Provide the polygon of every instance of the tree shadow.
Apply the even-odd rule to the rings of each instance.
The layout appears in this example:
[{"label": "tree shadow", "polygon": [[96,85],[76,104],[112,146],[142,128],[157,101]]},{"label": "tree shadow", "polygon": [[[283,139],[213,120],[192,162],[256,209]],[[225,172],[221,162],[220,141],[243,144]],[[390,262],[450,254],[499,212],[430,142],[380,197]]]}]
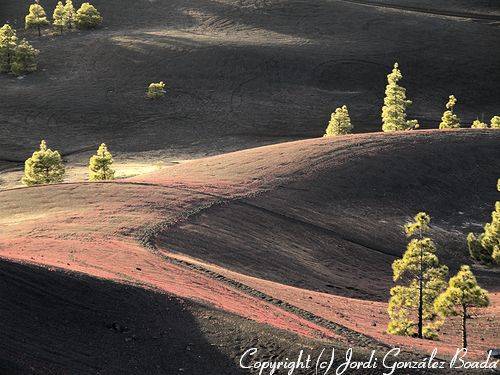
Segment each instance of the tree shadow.
[{"label": "tree shadow", "polygon": [[[0,342],[0,373],[5,374],[165,374],[240,374],[241,370],[234,361],[221,353],[205,337],[193,312],[200,307],[196,304],[144,289],[80,275],[76,276],[29,265],[22,265],[1,259],[0,264],[0,328],[2,336]],[[202,313],[210,314],[208,308]]]}]

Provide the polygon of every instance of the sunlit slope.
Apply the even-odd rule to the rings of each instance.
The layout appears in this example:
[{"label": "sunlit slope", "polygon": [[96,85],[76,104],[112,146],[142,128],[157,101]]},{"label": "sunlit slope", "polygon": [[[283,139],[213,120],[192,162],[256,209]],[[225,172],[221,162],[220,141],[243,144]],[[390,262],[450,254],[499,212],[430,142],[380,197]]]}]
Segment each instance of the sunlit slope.
[{"label": "sunlit slope", "polygon": [[[175,251],[249,275],[296,286],[338,294],[373,299],[385,298],[390,284],[392,261],[403,252],[406,241],[401,225],[421,209],[432,216],[432,235],[438,245],[441,258],[453,269],[460,263],[469,262],[464,238],[470,230],[478,231],[489,216],[497,195],[495,187],[498,176],[500,151],[500,131],[434,131],[310,140],[260,148],[194,162],[173,169],[175,177],[192,176],[198,172],[209,180],[234,176],[239,190],[243,186],[257,193],[254,197],[239,199],[211,207],[163,230],[156,241],[167,251]],[[489,286],[490,271],[477,271]]]},{"label": "sunlit slope", "polygon": [[[321,136],[332,111],[342,104],[348,105],[356,132],[378,130],[386,76],[395,60],[399,61],[404,77],[402,82],[414,104],[409,115],[420,120],[423,127],[436,127],[449,94],[453,93],[459,100],[457,110],[466,126],[479,115],[487,120],[496,114],[499,95],[497,66],[499,29],[486,20],[480,22],[364,6],[341,1],[270,0],[266,1],[97,0],[93,2],[105,19],[102,29],[38,38],[28,33],[27,38],[41,51],[39,71],[20,80],[6,75],[0,76],[0,133],[0,160],[21,163],[43,138],[65,154],[91,148],[104,141],[116,152],[131,152],[159,150],[165,155],[214,153],[284,140]],[[11,20],[23,33],[23,17],[29,1],[2,3],[0,21]],[[166,81],[168,94],[164,100],[152,102],[145,99],[144,92],[148,83],[160,80]],[[47,0],[43,4],[50,15],[56,1]]]}]

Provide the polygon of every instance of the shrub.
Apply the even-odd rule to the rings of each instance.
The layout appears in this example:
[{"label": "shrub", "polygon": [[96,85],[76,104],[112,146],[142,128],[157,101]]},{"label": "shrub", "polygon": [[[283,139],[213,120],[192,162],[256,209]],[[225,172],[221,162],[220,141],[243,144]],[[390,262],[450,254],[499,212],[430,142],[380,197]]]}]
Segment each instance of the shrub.
[{"label": "shrub", "polygon": [[471,128],[476,129],[484,129],[488,128],[488,125],[485,123],[477,119],[475,120],[474,120],[471,126]]},{"label": "shrub", "polygon": [[148,87],[146,94],[149,99],[157,99],[163,97],[166,91],[165,90],[165,85],[163,81],[161,81],[157,83],[151,83]]},{"label": "shrub", "polygon": [[494,129],[500,129],[500,116],[494,116],[491,120],[491,128]]}]

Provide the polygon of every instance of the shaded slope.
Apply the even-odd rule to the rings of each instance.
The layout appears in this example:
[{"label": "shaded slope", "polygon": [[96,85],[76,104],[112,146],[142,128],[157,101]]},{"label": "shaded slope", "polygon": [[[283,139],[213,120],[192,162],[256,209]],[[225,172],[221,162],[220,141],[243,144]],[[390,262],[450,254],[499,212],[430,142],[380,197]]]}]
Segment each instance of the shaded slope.
[{"label": "shaded slope", "polygon": [[[183,153],[214,153],[273,142],[321,135],[334,107],[348,104],[357,131],[378,130],[386,75],[396,59],[402,66],[409,97],[415,101],[410,115],[418,118],[424,127],[437,126],[448,94],[453,93],[460,99],[459,113],[467,125],[481,113],[487,119],[496,114],[499,95],[497,62],[499,51],[496,47],[499,29],[491,25],[446,18],[392,11],[335,1],[208,1],[138,1],[96,0],[95,4],[103,13],[105,22],[101,30],[38,38],[28,37],[41,52],[40,71],[21,80],[2,75],[0,99],[0,153],[0,160],[23,161],[42,138],[65,153],[90,147],[104,141],[115,151],[126,152],[162,150],[164,155]],[[29,1],[2,3],[2,19],[14,20],[22,28],[22,18]],[[144,91],[150,81],[165,80],[169,93],[164,100],[155,103],[145,100]],[[443,50],[443,41],[453,40],[453,50]],[[44,4],[50,11],[56,2],[51,0]]]},{"label": "shaded slope", "polygon": [[[439,254],[453,270],[461,263],[469,262],[465,246],[465,235],[488,219],[494,201],[497,197],[495,186],[498,176],[500,152],[500,132],[478,131],[437,132],[345,137],[337,139],[319,139],[266,147],[189,163],[171,170],[187,175],[215,173],[214,178],[234,174],[241,185],[254,186],[269,190],[250,197],[209,208],[174,226],[164,230],[158,237],[158,245],[169,251],[180,252],[245,274],[286,284],[343,295],[373,299],[386,298],[388,287],[391,283],[390,263],[403,252],[406,240],[400,226],[419,210],[428,211],[433,218],[432,234],[439,246]],[[477,270],[482,282],[496,290],[499,286],[493,282],[494,272]],[[239,170],[245,170],[249,174],[238,176]]]}]

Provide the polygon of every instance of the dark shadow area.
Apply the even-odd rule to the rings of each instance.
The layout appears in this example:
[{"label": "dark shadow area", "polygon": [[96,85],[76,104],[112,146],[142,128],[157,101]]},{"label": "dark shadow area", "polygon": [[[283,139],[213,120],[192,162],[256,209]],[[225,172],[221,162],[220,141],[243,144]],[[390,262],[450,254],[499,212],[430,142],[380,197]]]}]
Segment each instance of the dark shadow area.
[{"label": "dark shadow area", "polygon": [[143,289],[79,275],[77,276],[2,260],[0,264],[0,374],[7,374],[159,374],[240,374],[236,363],[219,352],[205,337],[192,313],[195,304]]}]

